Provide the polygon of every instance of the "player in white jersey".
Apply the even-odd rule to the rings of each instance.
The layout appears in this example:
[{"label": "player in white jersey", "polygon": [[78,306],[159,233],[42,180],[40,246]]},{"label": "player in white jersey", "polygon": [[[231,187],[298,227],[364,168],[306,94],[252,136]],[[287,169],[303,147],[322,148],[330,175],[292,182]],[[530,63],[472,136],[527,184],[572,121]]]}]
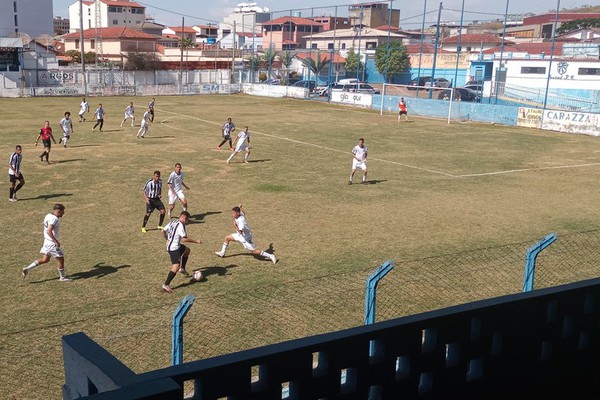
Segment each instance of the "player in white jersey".
[{"label": "player in white jersey", "polygon": [[236,232],[229,235],[224,238],[224,242],[220,251],[214,253],[220,257],[224,257],[228,246],[230,242],[236,241],[241,243],[245,249],[249,250],[252,254],[266,259],[270,259],[275,265],[278,261],[274,254],[263,251],[257,249],[253,242],[253,236],[247,221],[241,204],[232,208],[232,210]]},{"label": "player in white jersey", "polygon": [[62,142],[65,148],[67,147],[67,143],[70,138],[72,132],[73,133],[74,131],[71,118],[70,117],[71,113],[67,111],[67,112],[64,113],[64,118],[62,118],[59,122],[59,124],[62,130],[63,134],[63,139],[62,137],[59,141],[60,144]]},{"label": "player in white jersey", "polygon": [[363,170],[363,175],[362,182],[363,184],[367,183],[367,163],[368,148],[364,144],[364,138],[359,138],[358,145],[354,147],[351,153],[353,157],[352,169],[349,180],[349,185],[353,185],[353,179],[356,169],[359,168]]},{"label": "player in white jersey", "polygon": [[201,244],[202,240],[196,240],[192,239],[187,236],[186,226],[189,220],[190,215],[187,211],[183,211],[180,215],[179,219],[171,221],[163,230],[163,234],[167,242],[167,250],[171,260],[172,266],[162,287],[165,292],[170,293],[174,290],[169,286],[179,270],[184,276],[190,276],[185,269],[191,250],[180,242],[184,242]]},{"label": "player in white jersey", "polygon": [[83,98],[81,103],[80,104],[80,110],[78,114],[79,116],[79,122],[85,122],[86,119],[84,115],[87,111],[89,114],[89,105],[85,98]]},{"label": "player in white jersey", "polygon": [[150,122],[154,122],[154,115],[155,109],[154,111],[155,105],[155,98],[152,98],[148,105],[148,110],[149,108],[151,116],[150,118]]},{"label": "player in white jersey", "polygon": [[51,257],[55,258],[57,262],[57,267],[60,281],[65,283],[72,280],[66,276],[64,269],[64,254],[61,248],[61,244],[59,240],[59,220],[64,214],[65,207],[61,204],[55,204],[52,213],[47,214],[44,219],[44,242],[40,252],[42,256],[41,258],[34,261],[26,267],[22,269],[22,278],[24,278],[34,269],[43,264],[48,263]]},{"label": "player in white jersey", "polygon": [[226,161],[228,165],[236,154],[242,151],[244,151],[247,153],[244,155],[243,162],[247,164],[250,151],[250,135],[248,131],[248,126],[245,126],[243,130],[237,135],[235,145],[235,149]]},{"label": "player in white jersey", "polygon": [[126,107],[124,113],[124,117],[120,125],[122,127],[124,122],[128,119],[131,119],[131,126],[133,127],[135,122],[134,107],[133,102],[130,102],[130,105]]},{"label": "player in white jersey", "polygon": [[179,199],[182,203],[183,211],[187,211],[187,206],[188,204],[183,191],[184,186],[187,190],[191,190],[183,181],[184,177],[184,173],[181,171],[182,167],[180,163],[175,163],[175,170],[170,175],[167,181],[168,189],[168,196],[169,206],[168,215],[171,219],[172,211],[175,206],[176,201]]},{"label": "player in white jersey", "polygon": [[146,133],[147,133],[149,127],[149,123],[152,115],[150,109],[147,109],[143,115],[141,122],[141,126],[135,138],[139,137],[144,138]]}]

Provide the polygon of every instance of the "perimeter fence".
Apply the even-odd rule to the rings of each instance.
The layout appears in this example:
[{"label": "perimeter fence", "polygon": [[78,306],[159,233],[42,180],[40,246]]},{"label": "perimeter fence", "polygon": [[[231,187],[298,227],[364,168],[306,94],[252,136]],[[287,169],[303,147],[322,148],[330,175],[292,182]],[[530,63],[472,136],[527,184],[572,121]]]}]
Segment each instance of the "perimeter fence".
[{"label": "perimeter fence", "polygon": [[[234,292],[227,291],[209,296],[201,292],[184,320],[184,362],[205,358],[279,342],[362,325],[364,316],[365,280],[378,265],[359,271],[323,276]],[[0,367],[4,373],[0,376],[0,392],[8,399],[43,399],[59,397],[64,376],[61,353],[61,336],[81,330],[104,347],[137,373],[165,367],[171,363],[172,316],[179,299],[169,298],[164,304],[29,330],[0,333]],[[413,260],[395,262],[395,268],[380,281],[377,292],[376,320],[380,321],[487,298],[522,292],[525,257],[525,253],[537,240]],[[600,230],[558,236],[555,242],[538,256],[535,285],[538,289],[600,276]]]}]

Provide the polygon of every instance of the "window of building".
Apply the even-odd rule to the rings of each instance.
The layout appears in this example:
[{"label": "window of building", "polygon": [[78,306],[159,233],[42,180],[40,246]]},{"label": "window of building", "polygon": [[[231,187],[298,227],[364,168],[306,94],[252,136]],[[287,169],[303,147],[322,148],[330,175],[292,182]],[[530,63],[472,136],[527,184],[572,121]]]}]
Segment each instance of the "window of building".
[{"label": "window of building", "polygon": [[75,42],[75,48],[78,49],[79,49],[79,43],[80,45],[79,41],[80,43],[79,39],[76,39]]},{"label": "window of building", "polygon": [[377,42],[366,42],[366,49],[376,49],[377,47]]},{"label": "window of building", "polygon": [[312,49],[318,49],[318,47],[316,43],[313,43],[311,46]]},{"label": "window of building", "polygon": [[342,43],[341,45],[341,49],[346,49],[346,43]]},{"label": "window of building", "polygon": [[118,20],[112,20],[112,24],[114,25],[118,25]]},{"label": "window of building", "polygon": [[17,15],[14,15],[14,24],[16,28],[18,25],[18,20]]},{"label": "window of building", "polygon": [[329,50],[334,49],[334,43],[328,43],[327,47]]},{"label": "window of building", "polygon": [[521,74],[545,74],[546,72],[546,67],[521,67]]},{"label": "window of building", "polygon": [[17,13],[17,1],[13,1],[13,4],[14,12]]},{"label": "window of building", "polygon": [[467,52],[471,52],[472,51],[472,47],[471,46],[467,46],[466,49]]},{"label": "window of building", "polygon": [[118,9],[114,6],[109,6],[108,8],[108,12],[117,12],[116,9]]},{"label": "window of building", "polygon": [[600,68],[578,68],[578,75],[600,75]]},{"label": "window of building", "polygon": [[95,39],[91,39],[90,42],[90,46],[91,48],[95,48]]}]

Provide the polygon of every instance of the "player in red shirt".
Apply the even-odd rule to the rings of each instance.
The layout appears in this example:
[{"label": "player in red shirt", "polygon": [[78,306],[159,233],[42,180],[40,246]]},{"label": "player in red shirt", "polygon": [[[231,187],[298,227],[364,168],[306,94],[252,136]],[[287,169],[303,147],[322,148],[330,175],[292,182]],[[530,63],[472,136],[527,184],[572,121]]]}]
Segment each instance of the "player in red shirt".
[{"label": "player in red shirt", "polygon": [[49,154],[51,150],[51,139],[56,145],[56,142],[53,136],[49,121],[45,121],[44,125],[41,129],[35,142],[36,147],[41,137],[44,147],[44,152],[39,156],[41,161],[44,161],[44,157],[46,158],[46,162],[49,163]]}]

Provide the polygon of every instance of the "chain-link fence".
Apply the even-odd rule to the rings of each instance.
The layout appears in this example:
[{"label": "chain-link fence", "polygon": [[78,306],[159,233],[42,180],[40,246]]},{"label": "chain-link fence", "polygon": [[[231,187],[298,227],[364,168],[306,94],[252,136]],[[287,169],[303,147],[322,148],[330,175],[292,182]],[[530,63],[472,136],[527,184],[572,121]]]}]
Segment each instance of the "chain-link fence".
[{"label": "chain-link fence", "polygon": [[[365,281],[376,267],[360,271],[316,277],[274,286],[256,287],[246,291],[225,292],[209,296],[199,295],[184,321],[184,362],[215,356],[297,338],[358,326],[363,323],[364,311]],[[179,301],[174,300],[162,305],[32,330],[0,335],[0,392],[6,399],[37,399],[58,398],[64,378],[61,350],[61,336],[82,330],[137,373],[169,366],[171,361],[172,315]],[[394,263],[396,267],[378,284],[376,321],[384,320],[482,299],[522,292],[526,250],[538,240]],[[599,276],[600,230],[558,236],[558,240],[538,255],[535,288],[549,287]]]}]

